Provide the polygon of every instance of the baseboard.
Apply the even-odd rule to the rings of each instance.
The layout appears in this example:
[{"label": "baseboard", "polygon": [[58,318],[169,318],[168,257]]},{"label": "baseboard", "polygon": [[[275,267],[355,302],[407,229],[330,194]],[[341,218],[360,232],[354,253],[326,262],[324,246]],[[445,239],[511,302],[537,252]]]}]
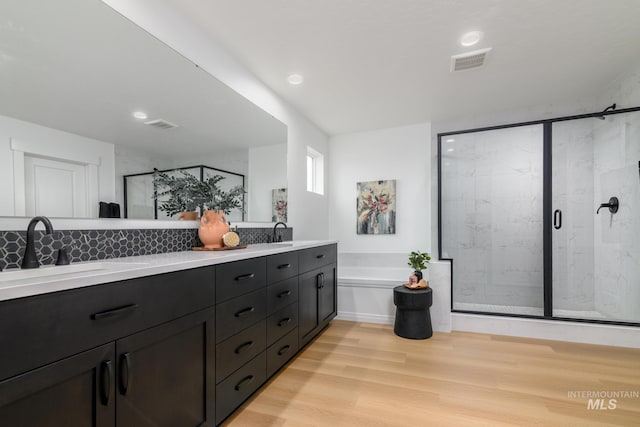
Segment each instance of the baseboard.
[{"label": "baseboard", "polygon": [[345,320],[352,321],[369,323],[386,324],[394,324],[394,317],[392,316],[374,314],[366,313],[361,313],[347,312],[339,311],[336,320]]}]

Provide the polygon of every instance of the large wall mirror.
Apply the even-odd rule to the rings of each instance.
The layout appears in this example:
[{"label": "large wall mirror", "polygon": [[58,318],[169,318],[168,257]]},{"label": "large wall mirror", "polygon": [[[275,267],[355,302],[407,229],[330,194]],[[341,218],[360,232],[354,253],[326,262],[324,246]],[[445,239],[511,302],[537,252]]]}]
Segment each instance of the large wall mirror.
[{"label": "large wall mirror", "polygon": [[[244,175],[246,222],[272,222],[274,192],[287,188],[287,131],[285,125],[98,0],[3,0],[0,4],[0,200],[0,216],[34,216],[98,218],[99,202],[124,204],[123,176],[195,165],[203,165]],[[136,118],[134,112],[146,113]]]}]

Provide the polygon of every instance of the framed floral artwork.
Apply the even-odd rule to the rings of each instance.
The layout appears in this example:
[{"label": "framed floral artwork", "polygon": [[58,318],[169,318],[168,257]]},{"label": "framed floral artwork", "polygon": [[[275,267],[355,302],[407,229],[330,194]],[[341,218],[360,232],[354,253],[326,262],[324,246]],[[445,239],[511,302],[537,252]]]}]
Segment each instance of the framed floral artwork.
[{"label": "framed floral artwork", "polygon": [[357,182],[357,234],[395,234],[396,230],[396,180],[379,180],[379,181]]},{"label": "framed floral artwork", "polygon": [[272,222],[287,222],[288,200],[288,192],[287,188],[283,188],[279,189],[272,189]]}]

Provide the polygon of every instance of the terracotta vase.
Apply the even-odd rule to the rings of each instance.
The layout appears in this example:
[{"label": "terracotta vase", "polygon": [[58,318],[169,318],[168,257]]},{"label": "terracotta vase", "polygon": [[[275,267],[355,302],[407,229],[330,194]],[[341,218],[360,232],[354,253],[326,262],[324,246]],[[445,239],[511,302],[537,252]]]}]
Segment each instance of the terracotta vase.
[{"label": "terracotta vase", "polygon": [[179,220],[197,220],[197,218],[198,212],[194,211],[186,211],[184,212],[180,212],[178,219]]},{"label": "terracotta vase", "polygon": [[198,233],[200,239],[206,249],[219,248],[223,246],[222,236],[230,230],[223,212],[222,211],[206,210],[201,218],[201,224]]}]

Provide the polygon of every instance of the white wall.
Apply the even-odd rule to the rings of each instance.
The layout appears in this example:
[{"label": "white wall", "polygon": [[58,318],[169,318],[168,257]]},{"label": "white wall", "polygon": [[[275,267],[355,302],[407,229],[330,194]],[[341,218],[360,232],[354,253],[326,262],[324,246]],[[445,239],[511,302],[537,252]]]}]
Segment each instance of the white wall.
[{"label": "white wall", "polygon": [[306,145],[310,146],[325,156],[329,156],[328,136],[321,130],[288,104],[260,81],[222,47],[218,41],[180,16],[180,8],[173,8],[169,3],[150,0],[103,0],[103,1],[170,46],[230,87],[287,125],[288,129],[287,176],[289,192],[289,225],[294,227],[294,239],[319,239],[328,237],[328,197],[306,192]]},{"label": "white wall", "polygon": [[[329,222],[329,237],[340,241],[339,252],[404,252],[408,253],[413,250],[427,251],[431,245],[431,219],[429,215],[431,166],[430,161],[430,123],[334,136],[330,139],[329,178],[330,209]],[[356,182],[395,179],[397,196],[396,207],[396,235],[356,235]]]},{"label": "white wall", "polygon": [[13,216],[15,207],[14,202],[14,173],[13,156],[11,148],[11,138],[24,144],[39,146],[37,154],[45,157],[66,159],[73,158],[98,158],[98,200],[109,202],[115,201],[115,166],[114,145],[112,144],[35,124],[3,116],[0,117],[0,216]]},{"label": "white wall", "polygon": [[286,144],[277,144],[279,145],[257,147],[249,149],[249,167],[247,191],[248,191],[248,208],[249,216],[248,220],[252,222],[261,221],[271,221],[272,217],[272,190],[287,187],[286,167],[287,157],[287,148]]},{"label": "white wall", "polygon": [[[120,145],[115,145],[115,181],[116,200],[121,206],[121,212],[124,216],[124,211],[123,176],[133,174],[150,172],[155,168],[163,169],[170,160],[151,156],[149,152],[145,151],[141,151],[128,147]],[[133,219],[135,216],[130,215]]]},{"label": "white wall", "polygon": [[247,176],[249,172],[248,159],[248,150],[237,150],[221,153],[211,154],[195,157],[187,155],[179,158],[173,159],[169,163],[162,165],[162,168],[172,168],[202,165],[209,166],[213,168],[220,169],[240,174]]}]

